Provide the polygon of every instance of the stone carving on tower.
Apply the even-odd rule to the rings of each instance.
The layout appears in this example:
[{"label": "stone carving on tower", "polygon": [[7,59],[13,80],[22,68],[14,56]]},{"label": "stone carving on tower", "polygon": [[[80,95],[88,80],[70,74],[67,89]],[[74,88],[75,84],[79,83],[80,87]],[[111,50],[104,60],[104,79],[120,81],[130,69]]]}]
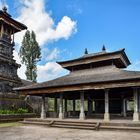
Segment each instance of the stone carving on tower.
[{"label": "stone carving on tower", "polygon": [[20,65],[16,63],[16,62],[13,58],[13,52],[15,43],[14,42],[14,34],[27,28],[26,26],[11,18],[11,14],[10,16],[7,12],[7,8],[5,7],[1,10],[0,11],[0,92],[4,93],[9,92],[11,92],[13,87],[15,87],[21,84],[21,81],[17,74],[17,70],[20,66]]}]

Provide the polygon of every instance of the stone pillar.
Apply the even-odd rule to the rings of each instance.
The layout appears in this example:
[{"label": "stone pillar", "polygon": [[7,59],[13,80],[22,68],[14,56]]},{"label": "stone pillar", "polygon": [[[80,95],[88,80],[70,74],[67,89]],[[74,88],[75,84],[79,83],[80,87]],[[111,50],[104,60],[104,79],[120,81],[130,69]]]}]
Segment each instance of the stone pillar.
[{"label": "stone pillar", "polygon": [[105,89],[105,110],[104,117],[104,121],[109,121],[110,120],[109,107],[109,90],[107,89]]},{"label": "stone pillar", "polygon": [[84,106],[84,92],[82,92],[84,91],[80,92],[80,114],[79,119],[84,120],[85,119]]},{"label": "stone pillar", "polygon": [[123,117],[126,117],[127,115],[126,110],[127,112],[127,100],[125,99],[123,99]]},{"label": "stone pillar", "polygon": [[139,117],[138,108],[138,88],[134,88],[133,90],[134,96],[134,108],[133,121],[139,121]]},{"label": "stone pillar", "polygon": [[41,114],[41,119],[45,119],[46,117],[45,104],[45,95],[42,95],[42,101]]},{"label": "stone pillar", "polygon": [[67,117],[67,99],[65,99],[65,117]]},{"label": "stone pillar", "polygon": [[54,101],[54,107],[55,117],[57,117],[57,110],[58,112],[57,103],[57,98],[55,96]]},{"label": "stone pillar", "polygon": [[93,104],[92,100],[88,99],[88,115],[91,115],[93,110]]},{"label": "stone pillar", "polygon": [[75,115],[76,108],[75,99],[73,99],[73,115]]},{"label": "stone pillar", "polygon": [[63,119],[64,118],[63,109],[63,94],[60,94],[59,109],[59,119]]}]

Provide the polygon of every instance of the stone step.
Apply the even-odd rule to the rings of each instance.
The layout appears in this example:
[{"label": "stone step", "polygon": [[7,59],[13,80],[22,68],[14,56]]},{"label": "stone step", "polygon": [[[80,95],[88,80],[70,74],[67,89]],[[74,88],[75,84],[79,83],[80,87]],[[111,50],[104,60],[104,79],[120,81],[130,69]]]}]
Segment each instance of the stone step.
[{"label": "stone step", "polygon": [[78,129],[92,130],[96,130],[95,127],[81,126],[77,126],[63,125],[59,125],[55,124],[50,127],[52,127],[65,128]]},{"label": "stone step", "polygon": [[49,122],[53,120],[46,120],[33,118],[31,118],[33,119],[27,118],[25,119],[24,120],[24,121],[37,122]]},{"label": "stone step", "polygon": [[42,125],[50,126],[49,125],[49,123],[47,122],[40,122],[28,121],[20,121],[20,123],[27,124]]},{"label": "stone step", "polygon": [[33,121],[38,122],[49,122],[54,121],[58,123],[64,123],[69,124],[67,123],[76,124],[74,123],[79,124],[83,124],[88,125],[86,124],[93,125],[94,125],[98,122],[88,122],[80,121],[66,120],[47,120],[34,118],[30,119],[31,118],[27,118],[27,119],[24,120],[27,121],[31,121],[35,122]]},{"label": "stone step", "polygon": [[129,123],[131,122],[125,123],[119,123],[121,122],[117,123],[114,123],[110,122],[106,123],[102,122],[102,124],[101,122],[102,126],[119,126],[132,127],[140,127],[140,123],[139,122],[135,123],[137,122]]},{"label": "stone step", "polygon": [[132,131],[140,131],[140,127],[132,127],[126,126],[128,127],[124,126],[103,126],[101,125],[99,129],[103,130],[101,129],[108,130],[119,130]]},{"label": "stone step", "polygon": [[133,131],[139,131],[140,133],[140,127],[138,122],[138,124],[136,123],[132,124],[134,123],[113,123],[107,122],[109,123],[99,122],[101,123],[97,122],[95,123],[91,122],[93,123],[87,122],[72,121],[56,120],[41,120],[31,119],[27,119],[21,122],[25,124],[41,125],[51,127],[69,128],[81,129],[96,130],[116,130]]},{"label": "stone step", "polygon": [[59,125],[70,126],[81,126],[90,127],[94,127],[97,125],[95,124],[88,124],[82,123],[84,124],[80,123],[78,123],[74,122],[76,123],[66,122],[53,121],[51,122],[52,121],[48,122],[44,121],[45,122],[41,121],[34,121],[24,120],[26,121],[22,121],[21,123],[28,124],[35,124],[46,125],[50,125],[51,126],[55,124],[55,125]]},{"label": "stone step", "polygon": [[72,123],[61,123],[56,121],[52,122],[54,121],[48,123],[46,122],[42,122],[28,121],[22,121],[21,123],[25,124],[40,125],[48,126],[55,127],[71,128],[84,129],[93,129],[91,130],[96,129],[96,125],[84,124],[74,123],[70,124]]},{"label": "stone step", "polygon": [[82,126],[95,127],[96,126],[96,122],[95,124],[86,123],[82,123],[72,122],[73,123],[69,122],[61,122],[55,121],[55,123],[53,124],[60,125],[64,125],[77,126]]}]

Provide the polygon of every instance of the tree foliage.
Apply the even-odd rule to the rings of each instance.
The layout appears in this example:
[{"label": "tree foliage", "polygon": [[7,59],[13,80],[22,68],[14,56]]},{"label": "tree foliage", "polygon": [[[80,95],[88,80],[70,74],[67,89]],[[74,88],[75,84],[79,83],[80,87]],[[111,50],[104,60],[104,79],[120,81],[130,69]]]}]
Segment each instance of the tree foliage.
[{"label": "tree foliage", "polygon": [[22,60],[22,64],[23,62],[26,66],[26,73],[25,73],[28,80],[32,80],[32,81],[36,82],[37,74],[37,66],[36,66],[38,61],[40,61],[41,57],[41,51],[40,46],[39,46],[37,41],[36,40],[36,36],[33,30],[32,32],[31,32],[27,30],[23,38],[22,43],[19,54]]}]

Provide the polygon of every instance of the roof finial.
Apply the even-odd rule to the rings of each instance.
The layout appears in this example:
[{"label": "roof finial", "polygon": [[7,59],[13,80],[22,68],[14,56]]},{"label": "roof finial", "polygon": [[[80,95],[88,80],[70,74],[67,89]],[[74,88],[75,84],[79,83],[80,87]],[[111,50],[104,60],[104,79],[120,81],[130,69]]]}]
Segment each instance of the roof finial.
[{"label": "roof finial", "polygon": [[85,54],[88,54],[88,51],[86,47],[85,50]]},{"label": "roof finial", "polygon": [[7,11],[7,5],[6,7],[3,3],[3,7],[2,10],[5,15],[9,17],[11,17],[11,16]]},{"label": "roof finial", "polygon": [[105,44],[104,46],[103,44],[102,51],[105,52],[106,52]]},{"label": "roof finial", "polygon": [[7,7],[5,5],[2,9],[4,13],[7,13]]}]

